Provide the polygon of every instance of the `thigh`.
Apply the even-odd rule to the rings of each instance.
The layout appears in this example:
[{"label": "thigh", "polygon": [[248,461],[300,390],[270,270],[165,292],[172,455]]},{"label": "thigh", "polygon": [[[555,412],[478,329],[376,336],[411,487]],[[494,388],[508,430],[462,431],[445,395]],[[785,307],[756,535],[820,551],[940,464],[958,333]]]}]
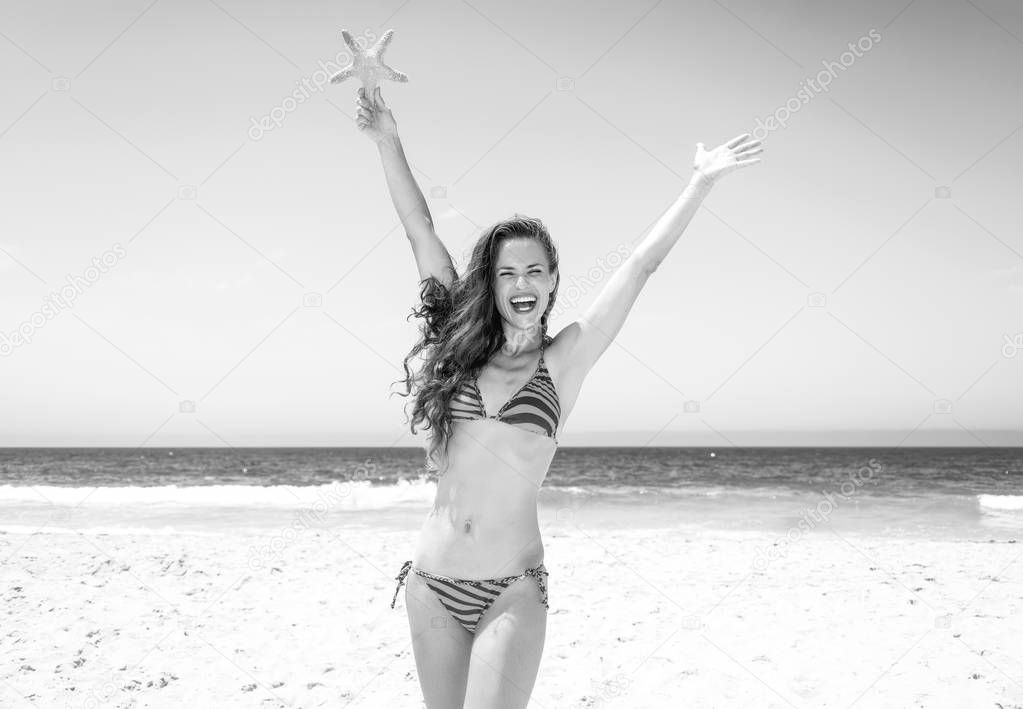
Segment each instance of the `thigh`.
[{"label": "thigh", "polygon": [[413,645],[413,651],[420,683],[427,709],[461,709],[463,705],[472,637],[444,608],[422,577],[410,571],[405,582],[405,599]]},{"label": "thigh", "polygon": [[545,641],[547,611],[542,602],[542,594],[534,578],[527,576],[508,586],[485,613],[477,628],[470,657],[464,709],[524,709],[533,690]]}]

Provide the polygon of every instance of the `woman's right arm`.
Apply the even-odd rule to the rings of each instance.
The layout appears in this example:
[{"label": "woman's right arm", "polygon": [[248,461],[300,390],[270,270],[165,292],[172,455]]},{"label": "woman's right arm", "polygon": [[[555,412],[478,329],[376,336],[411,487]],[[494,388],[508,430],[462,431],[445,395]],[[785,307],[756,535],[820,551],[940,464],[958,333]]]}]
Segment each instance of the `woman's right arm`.
[{"label": "woman's right arm", "polygon": [[371,104],[360,88],[358,103],[358,124],[361,131],[375,141],[379,151],[392,201],[410,242],[417,265],[421,282],[432,275],[449,288],[456,275],[451,256],[436,233],[426,200],[411,172],[400,140],[392,113],[385,103],[377,86],[375,93],[375,101]]}]

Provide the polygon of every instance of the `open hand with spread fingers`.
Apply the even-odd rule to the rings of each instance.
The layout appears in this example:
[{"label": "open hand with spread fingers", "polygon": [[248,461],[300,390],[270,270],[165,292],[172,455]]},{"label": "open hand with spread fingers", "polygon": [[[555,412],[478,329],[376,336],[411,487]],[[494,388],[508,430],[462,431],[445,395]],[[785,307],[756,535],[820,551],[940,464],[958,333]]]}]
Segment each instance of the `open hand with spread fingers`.
[{"label": "open hand with spread fingers", "polygon": [[699,177],[711,183],[715,182],[721,177],[739,168],[757,164],[762,160],[753,156],[763,152],[760,140],[750,141],[750,134],[745,133],[709,151],[705,150],[703,142],[697,142],[697,150],[694,160],[694,167]]}]

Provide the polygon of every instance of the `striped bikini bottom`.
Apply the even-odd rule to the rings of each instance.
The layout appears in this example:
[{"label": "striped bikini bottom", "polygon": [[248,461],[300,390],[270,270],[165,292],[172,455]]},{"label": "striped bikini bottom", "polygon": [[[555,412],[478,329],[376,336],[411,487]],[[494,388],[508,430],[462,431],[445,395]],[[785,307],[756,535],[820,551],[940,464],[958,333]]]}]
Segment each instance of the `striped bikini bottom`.
[{"label": "striped bikini bottom", "polygon": [[485,612],[511,583],[527,576],[534,578],[538,585],[542,594],[542,603],[549,611],[546,577],[549,575],[543,563],[518,575],[501,578],[477,580],[452,578],[434,574],[413,567],[410,559],[404,563],[396,579],[398,582],[390,608],[394,608],[398,593],[410,570],[424,578],[427,585],[436,595],[443,607],[471,634],[475,634],[476,627]]}]

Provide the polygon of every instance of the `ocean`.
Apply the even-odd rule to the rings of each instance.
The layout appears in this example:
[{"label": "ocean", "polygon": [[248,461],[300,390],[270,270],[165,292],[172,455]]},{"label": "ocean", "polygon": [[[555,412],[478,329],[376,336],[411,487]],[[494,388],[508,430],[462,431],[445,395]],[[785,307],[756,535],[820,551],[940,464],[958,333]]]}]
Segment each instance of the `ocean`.
[{"label": "ocean", "polygon": [[[675,526],[809,532],[829,529],[936,538],[1011,539],[1023,533],[1023,448],[747,448],[563,447],[558,449],[539,497],[541,530],[567,524],[622,528]],[[0,448],[0,531],[176,534],[260,533],[289,524],[343,529],[393,523],[415,530],[431,507],[437,483],[422,474],[422,448]]]}]

